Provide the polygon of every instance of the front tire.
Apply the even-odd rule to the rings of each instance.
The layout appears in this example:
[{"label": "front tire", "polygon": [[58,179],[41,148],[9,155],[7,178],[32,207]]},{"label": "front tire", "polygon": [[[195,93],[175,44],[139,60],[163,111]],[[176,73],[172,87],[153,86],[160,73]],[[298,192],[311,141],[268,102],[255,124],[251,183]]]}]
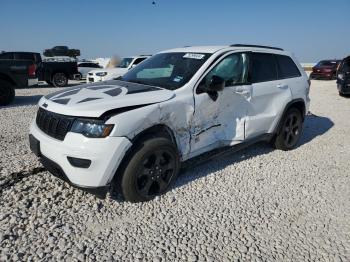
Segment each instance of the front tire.
[{"label": "front tire", "polygon": [[7,105],[13,101],[15,97],[15,91],[13,86],[10,82],[3,80],[0,79],[0,106],[4,106]]},{"label": "front tire", "polygon": [[179,156],[176,148],[172,142],[169,139],[161,137],[154,138],[149,138],[139,142],[130,153],[125,164],[122,168],[119,181],[117,186],[120,190],[125,200],[132,202],[140,202],[152,200],[155,196],[165,193],[176,178],[179,172],[180,164]]},{"label": "front tire", "polygon": [[52,77],[52,82],[53,86],[58,87],[63,87],[67,86],[68,82],[68,77],[63,73],[55,73]]},{"label": "front tire", "polygon": [[302,131],[303,121],[302,116],[300,110],[299,110],[295,108],[290,108],[287,112],[283,120],[282,125],[275,139],[274,144],[275,148],[278,149],[286,151],[289,150],[294,149],[299,141]]}]

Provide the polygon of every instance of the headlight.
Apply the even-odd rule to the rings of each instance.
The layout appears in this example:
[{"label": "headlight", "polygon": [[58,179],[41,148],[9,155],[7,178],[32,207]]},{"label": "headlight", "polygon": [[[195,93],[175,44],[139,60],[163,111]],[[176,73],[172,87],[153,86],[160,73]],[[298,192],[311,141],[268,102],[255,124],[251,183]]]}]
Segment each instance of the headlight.
[{"label": "headlight", "polygon": [[100,72],[96,73],[96,75],[102,77],[107,75],[107,72]]},{"label": "headlight", "polygon": [[76,133],[78,133],[90,138],[103,138],[108,136],[111,132],[114,126],[115,125],[105,124],[101,121],[88,120],[84,120],[78,119],[79,120],[75,120],[72,126],[70,131]]}]

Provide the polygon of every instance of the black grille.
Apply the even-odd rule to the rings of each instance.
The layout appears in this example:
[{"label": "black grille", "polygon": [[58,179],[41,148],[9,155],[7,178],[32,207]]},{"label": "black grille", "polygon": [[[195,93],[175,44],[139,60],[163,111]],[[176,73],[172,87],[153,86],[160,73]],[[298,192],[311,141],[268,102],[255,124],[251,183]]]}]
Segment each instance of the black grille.
[{"label": "black grille", "polygon": [[37,111],[36,123],[39,128],[46,134],[56,139],[63,141],[68,131],[69,131],[74,120],[74,119],[75,118],[62,115],[47,111],[42,108],[39,108],[38,113]]}]

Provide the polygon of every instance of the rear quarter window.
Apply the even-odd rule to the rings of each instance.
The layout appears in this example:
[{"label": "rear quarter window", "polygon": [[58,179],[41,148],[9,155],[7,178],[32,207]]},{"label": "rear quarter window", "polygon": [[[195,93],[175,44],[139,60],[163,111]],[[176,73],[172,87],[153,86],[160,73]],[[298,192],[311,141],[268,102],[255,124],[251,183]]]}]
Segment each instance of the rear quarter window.
[{"label": "rear quarter window", "polygon": [[276,55],[277,62],[278,66],[278,78],[281,79],[292,78],[301,76],[301,74],[298,68],[290,57],[282,55]]},{"label": "rear quarter window", "polygon": [[252,53],[250,57],[250,70],[249,79],[251,83],[255,83],[271,81],[277,80],[277,69],[276,60],[273,54],[263,53]]}]

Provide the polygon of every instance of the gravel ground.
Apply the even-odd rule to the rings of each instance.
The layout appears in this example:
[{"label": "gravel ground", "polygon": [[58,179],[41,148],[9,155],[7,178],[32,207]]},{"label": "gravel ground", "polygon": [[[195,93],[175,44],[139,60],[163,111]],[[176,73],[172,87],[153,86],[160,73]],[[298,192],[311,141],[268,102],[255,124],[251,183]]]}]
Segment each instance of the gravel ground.
[{"label": "gravel ground", "polygon": [[291,152],[272,150],[267,144],[259,144],[225,157],[220,157],[190,169],[182,173],[173,189],[165,195],[147,203],[135,204],[123,202],[114,197],[101,200],[68,186],[46,172],[28,148],[28,127],[36,111],[36,104],[41,95],[54,91],[54,87],[17,90],[17,97],[14,105],[0,109],[0,260],[54,260],[99,261],[103,260],[142,261],[305,261],[350,261],[350,116],[350,99],[338,96],[334,81],[313,81],[311,89],[311,114],[306,119],[303,137],[299,147]]}]

